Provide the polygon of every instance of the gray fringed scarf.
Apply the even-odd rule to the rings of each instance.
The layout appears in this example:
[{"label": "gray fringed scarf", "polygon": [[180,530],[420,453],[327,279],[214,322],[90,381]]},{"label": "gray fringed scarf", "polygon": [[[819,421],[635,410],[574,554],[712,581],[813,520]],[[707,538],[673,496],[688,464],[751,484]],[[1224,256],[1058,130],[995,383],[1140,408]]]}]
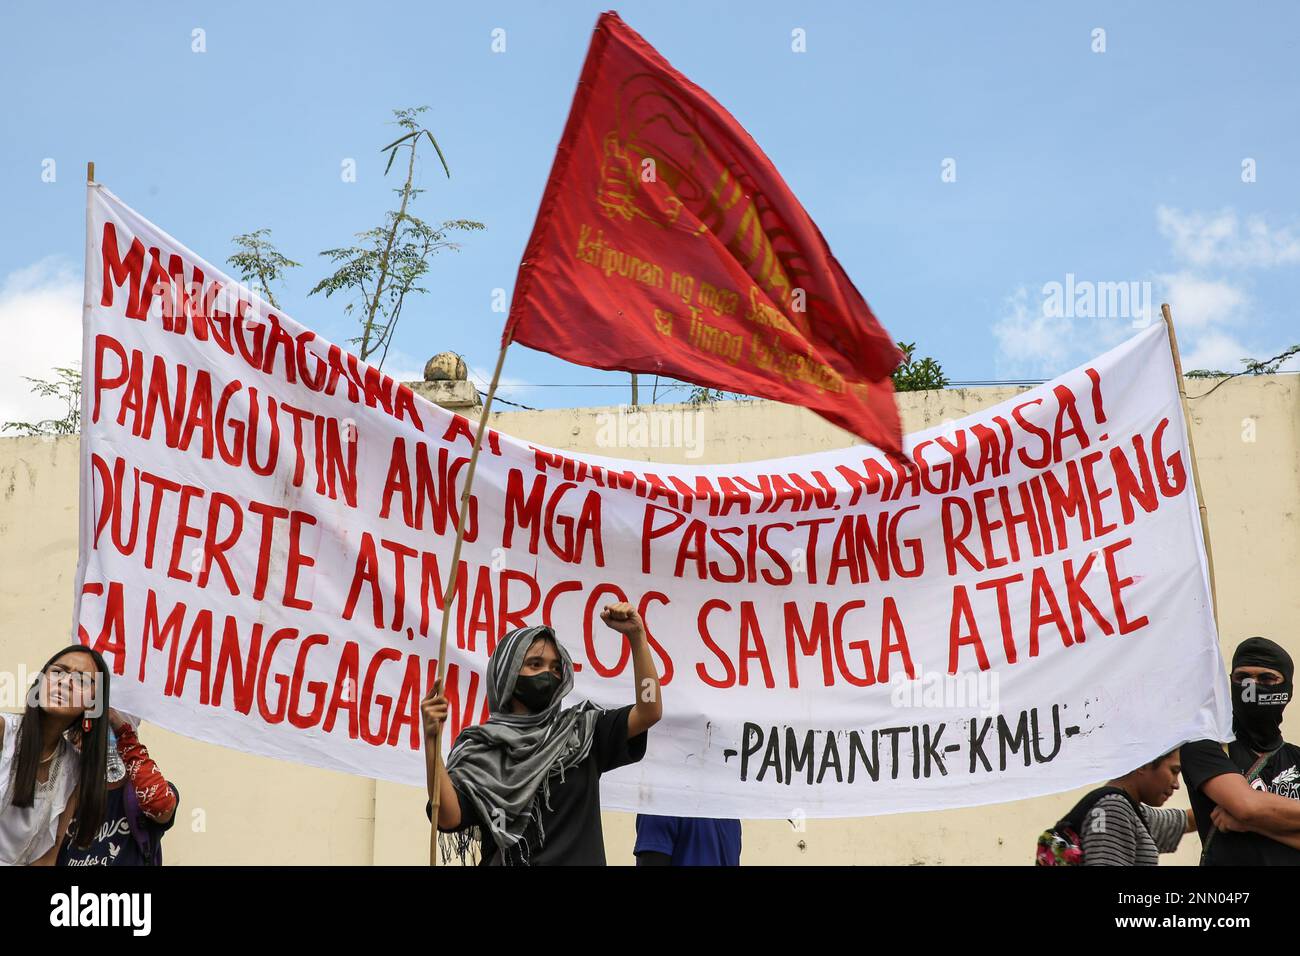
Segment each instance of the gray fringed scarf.
[{"label": "gray fringed scarf", "polygon": [[[561,702],[574,686],[572,659],[549,627],[539,626],[515,630],[504,636],[489,659],[486,675],[489,719],[483,724],[462,729],[447,759],[447,771],[462,801],[469,801],[483,825],[440,836],[445,860],[454,853],[463,863],[482,847],[484,836],[489,834],[499,851],[503,863],[529,864],[531,853],[546,840],[541,818],[543,804],[549,810],[552,778],[564,779],[564,774],[589,756],[599,710],[588,701],[561,711]],[[563,669],[561,683],[547,708],[539,713],[515,714],[509,710],[519,672],[529,649],[538,638],[549,638],[556,645]],[[537,847],[531,847],[524,831],[533,823]]]}]

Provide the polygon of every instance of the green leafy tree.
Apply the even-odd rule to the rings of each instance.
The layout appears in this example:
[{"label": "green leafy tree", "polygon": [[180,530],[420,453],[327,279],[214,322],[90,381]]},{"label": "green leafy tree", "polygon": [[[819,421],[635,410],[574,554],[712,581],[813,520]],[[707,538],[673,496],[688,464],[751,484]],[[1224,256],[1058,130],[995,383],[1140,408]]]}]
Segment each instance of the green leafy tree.
[{"label": "green leafy tree", "polygon": [[54,378],[47,380],[24,377],[32,386],[32,393],[44,397],[56,398],[63,401],[65,412],[63,418],[42,420],[34,422],[9,422],[0,427],[0,431],[16,433],[27,436],[38,436],[76,434],[79,430],[81,399],[81,369],[77,366],[55,367]]},{"label": "green leafy tree", "polygon": [[244,283],[254,289],[273,307],[280,308],[271,288],[273,283],[282,282],[288,269],[300,267],[300,263],[291,260],[281,254],[270,241],[271,230],[263,228],[250,233],[235,236],[232,240],[238,250],[226,260],[237,272]]},{"label": "green leafy tree", "polygon": [[894,390],[900,392],[941,389],[950,384],[939,363],[931,357],[926,357],[918,361],[915,357],[916,343],[906,343],[899,341],[898,346],[904,353],[904,361],[892,374]]},{"label": "green leafy tree", "polygon": [[382,367],[407,296],[429,291],[419,284],[428,271],[431,258],[440,251],[458,249],[460,244],[449,238],[453,233],[475,231],[486,228],[481,222],[464,219],[447,220],[436,226],[412,214],[409,209],[423,191],[414,187],[418,146],[425,141],[433,147],[448,178],[449,168],[434,135],[417,120],[428,107],[394,110],[397,125],[406,132],[380,151],[388,154],[387,175],[400,151],[408,151],[405,183],[394,191],[400,198],[398,209],[387,212],[381,225],[357,234],[358,244],[326,250],[321,253],[335,264],[336,270],[317,284],[309,294],[351,293],[355,298],[345,306],[345,312],[358,318],[362,333],[352,341],[363,361],[380,352],[378,367]]}]

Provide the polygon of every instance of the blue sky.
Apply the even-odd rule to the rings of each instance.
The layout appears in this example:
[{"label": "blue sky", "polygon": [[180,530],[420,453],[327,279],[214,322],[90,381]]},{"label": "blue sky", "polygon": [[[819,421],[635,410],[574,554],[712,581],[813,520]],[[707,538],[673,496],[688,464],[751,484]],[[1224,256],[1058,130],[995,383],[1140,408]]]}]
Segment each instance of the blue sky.
[{"label": "blue sky", "polygon": [[[1300,340],[1295,302],[1300,291],[1300,10],[1292,3],[711,3],[660,0],[620,4],[622,18],[735,115],[774,161],[888,331],[938,359],[955,381],[1051,377],[1132,333],[1132,317],[1046,315],[1045,284],[1067,282],[1150,282],[1152,302],[1172,301],[1187,367],[1237,368],[1241,356],[1267,357]],[[505,315],[492,310],[494,289],[510,292],[601,3],[219,3],[52,4],[10,1],[0,12],[0,211],[0,325],[8,345],[0,357],[0,421],[31,410],[20,375],[39,375],[78,356],[86,159],[120,198],[213,262],[225,262],[234,234],[266,226],[283,252],[304,264],[277,293],[286,312],[336,342],[355,334],[338,301],[305,294],[327,270],[317,253],[378,222],[400,180],[381,175],[392,107],[422,105],[453,169],[450,181],[426,162],[417,212],[428,219],[473,217],[489,227],[434,263],[430,295],[407,307],[386,370],[414,373],[434,351],[455,350],[483,375],[491,368]],[[626,379],[515,347],[507,360],[505,398],[539,407],[626,402]],[[791,50],[795,29],[806,31],[806,53]],[[496,28],[505,30],[506,52],[491,51]],[[346,159],[356,160],[357,182],[340,176]],[[942,181],[946,160],[955,160],[956,181]],[[192,51],[195,29],[202,30],[206,52]],[[52,158],[57,179],[41,180]]]}]

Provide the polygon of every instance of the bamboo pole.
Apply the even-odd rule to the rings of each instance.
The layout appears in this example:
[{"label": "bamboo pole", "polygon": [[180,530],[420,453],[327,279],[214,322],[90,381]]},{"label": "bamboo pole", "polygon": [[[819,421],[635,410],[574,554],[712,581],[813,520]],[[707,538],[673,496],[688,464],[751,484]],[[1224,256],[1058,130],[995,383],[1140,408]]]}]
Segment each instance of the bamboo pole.
[{"label": "bamboo pole", "polygon": [[[91,549],[87,529],[90,515],[94,515],[93,482],[89,443],[83,440],[80,445],[79,458],[78,506],[80,519],[78,523],[78,562],[77,579],[83,579],[84,561]],[[83,286],[81,326],[84,331],[89,325],[94,291],[91,285],[96,250],[93,232],[93,199],[95,163],[87,162],[87,186],[85,198],[85,220]],[[91,420],[90,397],[88,387],[90,380],[83,374],[81,378],[80,419],[83,428]],[[80,633],[80,599],[72,601],[72,619],[69,633],[75,641]],[[88,353],[88,343],[83,331],[81,346],[81,369],[93,368]]]},{"label": "bamboo pole", "polygon": [[[456,534],[443,602],[436,686],[441,689],[445,677],[448,635],[451,605],[455,594],[464,529],[476,466],[492,403],[498,385],[510,339],[508,331],[504,337],[488,391],[482,409],[456,518]],[[438,846],[438,828],[437,824],[440,801],[439,773],[443,772],[441,753],[441,730],[434,746],[434,784],[431,802],[430,866],[437,866]]]},{"label": "bamboo pole", "polygon": [[1167,329],[1178,389],[1182,405],[1193,480],[1198,502],[1199,514],[1208,570],[1212,603],[1212,608],[1217,630],[1218,622],[1218,607],[1214,566],[1208,521],[1208,512],[1200,481],[1191,423],[1191,419],[1179,351],[1170,306],[1165,302],[1161,307],[1162,316]]}]

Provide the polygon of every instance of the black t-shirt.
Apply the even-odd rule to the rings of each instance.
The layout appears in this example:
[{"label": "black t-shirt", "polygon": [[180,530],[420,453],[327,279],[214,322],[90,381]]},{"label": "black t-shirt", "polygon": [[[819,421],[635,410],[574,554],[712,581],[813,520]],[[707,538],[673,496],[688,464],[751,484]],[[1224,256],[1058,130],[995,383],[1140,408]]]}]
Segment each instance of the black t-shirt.
[{"label": "black t-shirt", "polygon": [[[531,848],[530,865],[573,865],[604,866],[606,862],[600,811],[599,778],[601,774],[641,760],[646,751],[647,733],[628,740],[628,720],[632,704],[603,712],[597,718],[591,749],[583,761],[566,772],[562,783],[557,776],[551,780],[550,810],[543,804],[540,815],[546,838],[540,848],[534,824],[524,834]],[[460,800],[462,817],[457,830],[483,825],[472,804],[462,796]],[[485,829],[481,865],[500,865],[498,848]],[[431,804],[426,804],[426,814],[431,816]]]},{"label": "black t-shirt", "polygon": [[[1211,814],[1216,805],[1201,789],[1207,781],[1227,773],[1246,774],[1258,757],[1240,742],[1229,743],[1226,755],[1222,745],[1212,740],[1202,740],[1182,745],[1180,759],[1202,845],[1213,828]],[[1204,865],[1300,865],[1300,851],[1259,834],[1220,831],[1213,837]],[[1252,786],[1287,798],[1300,800],[1300,747],[1287,743],[1268,760]]]},{"label": "black t-shirt", "polygon": [[132,784],[127,780],[119,787],[107,790],[104,821],[92,843],[84,849],[75,845],[71,834],[66,838],[57,858],[57,866],[141,866],[154,865],[153,853],[162,837],[175,823],[175,815],[164,824],[157,823],[141,812],[136,814],[134,823],[141,828],[147,839],[149,858],[144,853],[132,827],[132,819],[126,808],[125,789]]}]

